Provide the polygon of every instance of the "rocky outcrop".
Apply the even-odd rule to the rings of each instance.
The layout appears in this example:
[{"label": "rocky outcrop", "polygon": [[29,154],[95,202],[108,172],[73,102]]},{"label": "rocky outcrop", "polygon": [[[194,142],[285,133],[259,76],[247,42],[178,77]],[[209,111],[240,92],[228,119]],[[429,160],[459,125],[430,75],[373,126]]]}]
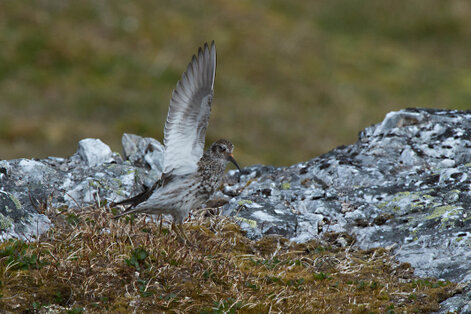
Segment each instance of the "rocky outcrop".
[{"label": "rocky outcrop", "polygon": [[0,240],[13,237],[30,240],[48,229],[50,223],[47,217],[40,214],[44,206],[52,206],[56,208],[67,207],[79,208],[95,204],[104,204],[110,201],[118,201],[140,192],[143,186],[151,186],[161,175],[163,152],[163,147],[157,140],[149,138],[143,138],[133,135],[123,134],[123,154],[128,160],[124,161],[120,155],[112,152],[110,148],[99,139],[84,139],[79,142],[77,153],[69,158],[50,157],[42,160],[30,159],[4,160],[0,162]]},{"label": "rocky outcrop", "polygon": [[[388,114],[382,123],[369,127],[360,133],[358,141],[352,145],[339,147],[328,153],[308,161],[284,168],[265,167],[257,166],[246,168],[238,184],[235,172],[229,172],[233,184],[225,186],[219,196],[227,199],[228,203],[224,208],[224,213],[235,215],[249,235],[253,237],[270,234],[280,234],[296,241],[306,241],[330,231],[355,235],[357,245],[363,248],[384,247],[394,249],[399,261],[411,263],[418,276],[429,276],[468,283],[463,294],[446,301],[446,310],[471,311],[471,205],[471,112],[417,109],[410,109]],[[347,245],[346,239],[340,236],[337,240],[339,245]]]},{"label": "rocky outcrop", "polygon": [[399,258],[412,264],[421,276],[432,276],[458,280],[471,280],[471,191],[471,113],[447,111],[414,110],[389,113],[382,123],[365,129],[355,144],[341,147],[314,159],[285,168],[261,167],[247,167],[238,184],[225,186],[224,192],[229,202],[225,207],[225,213],[236,212],[242,224],[251,236],[270,234],[281,234],[295,241],[305,241],[329,231],[350,233],[356,236],[357,244],[364,248],[396,246]]},{"label": "rocky outcrop", "polygon": [[[365,248],[382,246],[393,250],[400,261],[412,263],[418,276],[431,276],[466,283],[463,293],[444,302],[444,310],[471,311],[471,295],[469,283],[471,279],[471,191],[471,112],[419,109],[410,109],[388,114],[383,122],[365,129],[355,144],[339,147],[317,158],[288,167],[251,166],[243,169],[242,173],[229,171],[225,185],[214,197],[220,203],[226,203],[222,208],[223,213],[234,216],[250,237],[277,234],[302,242],[333,232],[338,234],[337,242],[339,246],[350,245],[350,234],[356,239],[355,245]],[[14,236],[28,238],[47,229],[47,218],[40,214],[40,204],[78,207],[105,201],[117,201],[141,191],[143,185],[149,186],[161,175],[163,148],[157,141],[132,135],[124,135],[123,142],[125,161],[100,141],[88,139],[80,142],[78,152],[68,159],[52,158],[41,160],[21,160],[0,161],[0,225],[2,238]]]}]

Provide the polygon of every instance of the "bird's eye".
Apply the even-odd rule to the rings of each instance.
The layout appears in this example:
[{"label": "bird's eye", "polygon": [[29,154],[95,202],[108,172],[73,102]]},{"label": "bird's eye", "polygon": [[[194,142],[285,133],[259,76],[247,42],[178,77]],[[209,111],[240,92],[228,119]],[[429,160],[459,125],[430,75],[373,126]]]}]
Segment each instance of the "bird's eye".
[{"label": "bird's eye", "polygon": [[216,152],[219,153],[223,152],[224,149],[223,148],[221,145],[215,144],[217,145],[214,145],[212,149],[214,153],[215,152],[216,154]]},{"label": "bird's eye", "polygon": [[219,153],[220,152],[225,152],[226,151],[226,147],[224,146],[218,146]]}]

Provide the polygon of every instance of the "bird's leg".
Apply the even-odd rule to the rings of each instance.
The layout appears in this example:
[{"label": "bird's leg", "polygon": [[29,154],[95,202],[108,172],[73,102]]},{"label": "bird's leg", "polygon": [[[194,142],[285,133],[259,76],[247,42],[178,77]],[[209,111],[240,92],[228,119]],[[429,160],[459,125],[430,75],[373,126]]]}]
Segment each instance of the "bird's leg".
[{"label": "bird's leg", "polygon": [[[186,236],[181,236],[183,235],[179,232],[179,228],[176,226],[175,222],[172,222],[172,229],[176,234],[179,241],[184,244],[187,244],[187,240]],[[179,227],[182,224],[178,224]]]},{"label": "bird's leg", "polygon": [[184,233],[183,224],[181,223],[176,226],[179,228],[179,229],[184,238],[187,242],[187,243],[191,243],[187,236],[186,235],[185,231]]},{"label": "bird's leg", "polygon": [[171,228],[177,235],[180,240],[180,238],[181,237],[176,227],[175,222],[172,222]]},{"label": "bird's leg", "polygon": [[161,235],[162,231],[162,226],[163,218],[161,213],[159,216],[160,221],[159,230],[159,236]]}]

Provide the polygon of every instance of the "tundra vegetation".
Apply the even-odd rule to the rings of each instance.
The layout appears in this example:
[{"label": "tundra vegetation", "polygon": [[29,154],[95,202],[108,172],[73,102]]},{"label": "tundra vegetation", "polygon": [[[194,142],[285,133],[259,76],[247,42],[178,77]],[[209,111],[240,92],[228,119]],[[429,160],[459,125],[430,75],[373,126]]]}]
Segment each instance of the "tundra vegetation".
[{"label": "tundra vegetation", "polygon": [[[214,214],[214,209],[197,210],[185,226],[186,233],[192,241],[192,245],[182,245],[163,219],[151,220],[142,215],[125,217],[115,220],[111,218],[116,211],[108,206],[94,206],[76,210],[65,208],[58,209],[45,206],[38,209],[52,220],[54,227],[34,241],[28,242],[11,239],[0,244],[0,312],[29,312],[54,310],[71,313],[92,312],[112,312],[116,313],[173,311],[206,313],[306,312],[359,312],[372,311],[385,313],[406,312],[431,312],[439,309],[439,302],[457,293],[458,289],[454,283],[428,278],[416,278],[410,265],[396,262],[387,249],[360,250],[351,245],[356,240],[346,234],[328,233],[324,238],[302,244],[292,243],[282,237],[270,236],[254,241],[247,238],[233,219]],[[347,243],[342,248],[338,242]]]}]

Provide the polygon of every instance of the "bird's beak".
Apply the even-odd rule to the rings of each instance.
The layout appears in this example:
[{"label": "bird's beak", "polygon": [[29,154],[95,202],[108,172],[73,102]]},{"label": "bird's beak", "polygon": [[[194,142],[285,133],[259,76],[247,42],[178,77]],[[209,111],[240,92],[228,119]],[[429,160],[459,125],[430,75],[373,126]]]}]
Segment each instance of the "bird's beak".
[{"label": "bird's beak", "polygon": [[234,158],[233,154],[228,154],[226,158],[227,160],[231,162],[236,166],[239,171],[240,173],[241,171],[241,170],[239,166]]}]

